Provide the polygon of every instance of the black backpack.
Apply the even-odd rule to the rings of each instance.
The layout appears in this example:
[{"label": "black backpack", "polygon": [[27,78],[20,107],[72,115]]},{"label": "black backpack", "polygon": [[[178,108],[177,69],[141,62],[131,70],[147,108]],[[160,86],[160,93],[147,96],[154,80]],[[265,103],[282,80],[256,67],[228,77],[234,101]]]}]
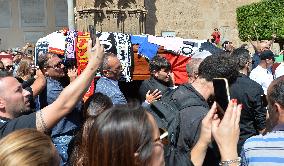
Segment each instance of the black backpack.
[{"label": "black backpack", "polygon": [[166,165],[171,166],[177,165],[180,166],[184,166],[193,165],[189,159],[188,151],[183,148],[179,148],[177,145],[178,140],[180,131],[180,110],[185,109],[183,108],[194,106],[202,106],[207,108],[209,106],[195,99],[195,94],[193,95],[194,91],[192,86],[188,84],[184,84],[175,89],[167,91],[162,97],[161,99],[151,104],[151,106],[147,109],[154,117],[159,127],[168,131],[169,145],[165,146],[164,151],[165,149],[165,159]]}]

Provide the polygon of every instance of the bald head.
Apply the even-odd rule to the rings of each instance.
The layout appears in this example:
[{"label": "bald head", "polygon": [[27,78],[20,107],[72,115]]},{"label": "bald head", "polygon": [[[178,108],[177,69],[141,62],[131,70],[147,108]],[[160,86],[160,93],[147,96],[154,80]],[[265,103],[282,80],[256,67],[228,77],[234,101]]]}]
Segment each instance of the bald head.
[{"label": "bald head", "polygon": [[189,79],[189,81],[187,82],[192,83],[198,76],[198,68],[200,64],[203,60],[202,58],[191,58],[193,59],[189,60],[188,64],[186,65],[186,69]]},{"label": "bald head", "polygon": [[30,109],[30,104],[28,99],[30,95],[30,93],[24,89],[23,90],[21,85],[16,78],[9,76],[5,76],[7,77],[0,77],[0,115],[1,117],[5,117],[11,119],[18,117]]},{"label": "bald head", "polygon": [[7,82],[6,84],[7,80],[8,79],[16,79],[8,74],[6,75],[8,76],[2,76],[3,73],[8,73],[6,72],[1,72],[0,75],[0,97],[4,97],[7,95],[5,94],[6,90],[4,90],[10,87],[7,87]]},{"label": "bald head", "polygon": [[[0,71],[0,85],[3,81],[4,82],[5,79],[11,77],[15,79],[13,76],[11,76],[9,72],[5,71]],[[1,89],[0,92],[2,91]]]}]

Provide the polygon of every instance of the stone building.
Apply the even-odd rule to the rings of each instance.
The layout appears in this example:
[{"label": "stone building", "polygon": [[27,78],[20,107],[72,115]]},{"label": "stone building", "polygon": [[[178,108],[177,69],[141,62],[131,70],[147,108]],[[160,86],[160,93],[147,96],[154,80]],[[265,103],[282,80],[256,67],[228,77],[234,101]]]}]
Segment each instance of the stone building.
[{"label": "stone building", "polygon": [[145,8],[144,1],[138,0],[94,0],[96,1],[90,0],[76,0],[76,17],[77,29],[80,31],[88,31],[88,25],[95,25],[97,31],[118,32],[126,33],[137,34],[145,33],[145,25],[147,12]]},{"label": "stone building", "polygon": [[68,26],[67,17],[67,4],[66,0],[0,0],[0,50],[5,49],[19,47],[23,47],[27,43],[34,43],[40,38],[55,31],[63,28]]},{"label": "stone building", "polygon": [[236,8],[243,5],[250,4],[254,2],[258,2],[261,0],[77,0],[76,4],[77,12],[77,28],[80,30],[86,30],[88,24],[95,24],[98,31],[114,31],[126,33],[139,34],[143,33],[155,35],[162,35],[161,33],[166,31],[173,32],[176,36],[185,38],[208,39],[216,26],[222,34],[221,41],[228,40],[233,41],[236,45],[240,44],[237,27],[236,14]]},{"label": "stone building", "polygon": [[[98,31],[112,31],[136,34],[145,33],[155,35],[161,35],[162,31],[174,33],[177,37],[203,39],[209,38],[214,28],[218,27],[222,35],[220,40],[232,40],[237,46],[240,42],[238,36],[236,17],[236,8],[243,5],[261,1],[259,0],[74,0],[76,19],[76,25],[78,30],[87,30],[88,25],[95,24]],[[0,49],[5,49],[13,47],[19,47],[24,46],[26,42],[34,42],[39,38],[64,27],[68,27],[67,18],[67,5],[66,0],[0,0]]]}]

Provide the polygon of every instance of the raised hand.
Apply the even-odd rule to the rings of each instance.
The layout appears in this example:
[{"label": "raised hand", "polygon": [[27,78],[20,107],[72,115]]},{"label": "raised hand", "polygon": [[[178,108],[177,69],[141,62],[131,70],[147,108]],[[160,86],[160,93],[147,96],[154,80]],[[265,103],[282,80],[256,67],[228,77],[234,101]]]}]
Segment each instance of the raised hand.
[{"label": "raised hand", "polygon": [[207,145],[211,142],[212,138],[211,139],[212,131],[212,123],[213,119],[214,119],[218,118],[216,112],[217,112],[217,108],[216,103],[215,101],[214,103],[209,111],[203,119],[202,122],[200,135],[199,140],[199,142],[204,143],[202,144]]},{"label": "raised hand", "polygon": [[100,39],[96,38],[96,43],[94,47],[92,47],[92,40],[89,40],[88,42],[88,46],[87,50],[88,54],[88,66],[96,66],[96,65],[101,63],[103,59],[104,55],[104,49],[103,45],[101,45],[99,40]]},{"label": "raised hand", "polygon": [[161,91],[160,91],[157,89],[151,93],[150,94],[150,89],[146,94],[146,101],[151,104],[152,103],[157,100],[161,98],[162,94],[161,96]]},{"label": "raised hand", "polygon": [[236,99],[234,99],[230,101],[224,116],[222,120],[221,120],[215,116],[213,119],[212,124],[212,134],[219,148],[221,155],[222,160],[229,160],[238,158],[237,153],[237,143],[239,139],[239,135],[240,131],[239,126],[240,117],[242,106],[241,104],[238,105]]}]

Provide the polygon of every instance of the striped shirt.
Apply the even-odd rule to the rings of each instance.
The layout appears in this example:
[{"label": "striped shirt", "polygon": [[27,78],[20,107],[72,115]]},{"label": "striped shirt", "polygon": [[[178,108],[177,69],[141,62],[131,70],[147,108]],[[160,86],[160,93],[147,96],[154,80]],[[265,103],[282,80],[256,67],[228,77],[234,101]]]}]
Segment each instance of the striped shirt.
[{"label": "striped shirt", "polygon": [[273,131],[263,136],[263,135],[254,136],[246,140],[244,144],[243,149],[241,153],[242,162],[241,166],[277,166],[284,165],[284,131]]}]

